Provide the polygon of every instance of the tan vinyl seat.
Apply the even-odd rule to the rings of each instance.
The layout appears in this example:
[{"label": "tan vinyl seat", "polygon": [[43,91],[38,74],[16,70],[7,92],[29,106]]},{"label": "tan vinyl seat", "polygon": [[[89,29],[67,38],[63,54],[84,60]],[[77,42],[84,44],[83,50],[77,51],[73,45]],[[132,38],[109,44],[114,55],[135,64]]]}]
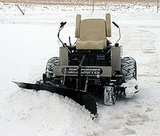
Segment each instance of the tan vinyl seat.
[{"label": "tan vinyl seat", "polygon": [[86,19],[81,21],[81,16],[79,13],[76,18],[76,26],[75,37],[78,38],[79,38],[76,44],[76,49],[81,50],[100,50],[105,49],[106,45],[106,37],[111,37],[111,29],[110,24],[111,26],[110,19],[110,14],[106,14],[106,21],[103,19]]}]

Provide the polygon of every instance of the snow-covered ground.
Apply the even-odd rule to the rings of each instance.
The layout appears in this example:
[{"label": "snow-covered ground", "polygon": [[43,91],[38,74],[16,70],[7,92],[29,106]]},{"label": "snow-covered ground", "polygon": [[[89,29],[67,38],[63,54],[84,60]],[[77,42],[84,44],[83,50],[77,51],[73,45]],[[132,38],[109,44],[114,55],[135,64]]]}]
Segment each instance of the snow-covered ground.
[{"label": "snow-covered ground", "polygon": [[[123,56],[132,56],[137,60],[138,68],[139,93],[133,98],[120,100],[112,107],[106,107],[99,101],[99,115],[97,119],[91,120],[89,112],[73,101],[58,95],[43,91],[37,92],[19,89],[12,81],[19,81],[34,82],[41,78],[41,74],[44,72],[46,63],[49,58],[53,56],[58,56],[58,48],[60,45],[57,39],[57,31],[59,26],[59,22],[64,21],[68,22],[61,34],[62,39],[68,41],[68,36],[72,36],[72,44],[75,40],[74,35],[75,17],[77,13],[81,13],[83,18],[92,17],[97,17],[104,18],[106,11],[98,11],[93,13],[89,10],[84,11],[80,8],[74,11],[65,9],[61,10],[48,6],[47,7],[39,6],[26,7],[26,11],[23,17],[15,5],[4,5],[0,3],[0,135],[7,136],[22,136],[102,136],[113,135],[121,136],[125,135],[146,136],[159,136],[160,132],[160,76],[160,40],[159,36],[160,30],[160,15],[149,9],[146,9],[136,13],[135,7],[127,12],[112,11],[112,19],[121,26],[122,38],[119,44],[123,45]],[[118,39],[118,31],[113,25],[113,38],[110,39],[114,42]]]}]

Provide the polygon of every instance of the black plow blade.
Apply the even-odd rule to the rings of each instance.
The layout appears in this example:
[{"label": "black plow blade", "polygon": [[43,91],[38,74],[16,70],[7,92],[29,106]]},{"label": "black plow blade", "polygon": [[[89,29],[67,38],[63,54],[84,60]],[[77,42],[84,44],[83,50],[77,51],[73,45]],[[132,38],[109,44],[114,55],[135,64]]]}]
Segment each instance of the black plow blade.
[{"label": "black plow blade", "polygon": [[70,89],[65,87],[65,86],[53,84],[54,85],[40,84],[36,84],[20,82],[13,82],[16,83],[20,88],[29,89],[33,89],[37,91],[42,90],[48,91],[54,93],[56,93],[60,95],[66,96],[72,99],[81,105],[84,105],[86,109],[87,109],[92,113],[90,114],[94,114],[94,116],[97,116],[97,105],[94,97],[86,92],[82,91],[78,91],[74,89]]}]

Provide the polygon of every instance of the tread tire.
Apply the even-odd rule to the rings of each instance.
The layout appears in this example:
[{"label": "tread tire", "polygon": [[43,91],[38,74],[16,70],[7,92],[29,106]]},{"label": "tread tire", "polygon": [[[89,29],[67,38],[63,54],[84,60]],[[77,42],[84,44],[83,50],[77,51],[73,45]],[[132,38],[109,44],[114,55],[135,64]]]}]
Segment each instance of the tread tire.
[{"label": "tread tire", "polygon": [[45,72],[47,77],[47,78],[51,78],[55,76],[53,69],[54,66],[59,66],[60,64],[60,62],[59,57],[53,57],[49,59],[47,63]]},{"label": "tread tire", "polygon": [[131,57],[125,57],[121,59],[121,71],[123,75],[125,83],[126,82],[129,80],[134,79],[138,80],[137,79],[137,68],[135,59]]}]

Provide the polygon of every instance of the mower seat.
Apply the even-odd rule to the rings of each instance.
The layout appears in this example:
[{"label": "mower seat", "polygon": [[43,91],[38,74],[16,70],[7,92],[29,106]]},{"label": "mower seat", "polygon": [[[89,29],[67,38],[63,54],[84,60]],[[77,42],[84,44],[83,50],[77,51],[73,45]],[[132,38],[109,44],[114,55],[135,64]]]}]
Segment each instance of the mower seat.
[{"label": "mower seat", "polygon": [[81,21],[81,16],[79,13],[76,18],[76,26],[75,37],[78,38],[76,45],[76,49],[79,50],[102,50],[106,48],[106,37],[111,37],[111,31],[110,14],[106,14],[106,21],[103,19],[85,19]]}]

